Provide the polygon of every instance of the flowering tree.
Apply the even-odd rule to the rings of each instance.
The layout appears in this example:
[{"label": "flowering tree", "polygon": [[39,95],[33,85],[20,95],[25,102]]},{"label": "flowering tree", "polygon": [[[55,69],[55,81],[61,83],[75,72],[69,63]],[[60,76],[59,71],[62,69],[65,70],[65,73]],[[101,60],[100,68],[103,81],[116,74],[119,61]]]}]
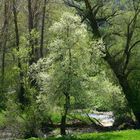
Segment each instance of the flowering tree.
[{"label": "flowering tree", "polygon": [[[96,42],[91,42],[91,38],[86,29],[86,26],[80,22],[80,18],[79,17],[69,13],[64,13],[61,18],[59,22],[55,22],[50,29],[51,39],[49,47],[49,55],[47,58],[41,59],[35,64],[31,65],[31,72],[36,79],[40,87],[40,91],[47,94],[48,101],[52,101],[58,105],[63,107],[61,122],[61,135],[66,135],[66,121],[67,115],[70,110],[71,102],[71,97],[75,102],[81,99],[81,98],[88,102],[89,98],[93,96],[89,95],[93,93],[93,87],[98,87],[95,85],[99,85],[99,80],[94,77],[103,70],[99,67],[101,55],[103,55],[100,50],[105,48],[102,41]],[[98,89],[97,88],[96,92],[102,91]],[[104,74],[100,75],[105,77]],[[106,82],[107,83],[110,81]]]},{"label": "flowering tree", "polygon": [[85,68],[86,64],[90,61],[88,43],[89,39],[87,34],[86,27],[85,25],[80,23],[80,18],[69,13],[64,13],[61,18],[59,22],[54,23],[50,29],[51,34],[52,32],[53,39],[50,44],[50,55],[48,59],[49,60],[51,61],[51,65],[48,69],[48,72],[50,79],[48,83],[47,88],[48,92],[54,94],[53,97],[58,97],[58,96],[64,100],[64,110],[62,114],[61,125],[61,134],[64,135],[66,134],[65,130],[67,113],[68,113],[70,106],[70,99],[72,96],[75,97],[80,93],[81,95],[83,91],[82,80],[83,82],[83,76],[85,72]]}]

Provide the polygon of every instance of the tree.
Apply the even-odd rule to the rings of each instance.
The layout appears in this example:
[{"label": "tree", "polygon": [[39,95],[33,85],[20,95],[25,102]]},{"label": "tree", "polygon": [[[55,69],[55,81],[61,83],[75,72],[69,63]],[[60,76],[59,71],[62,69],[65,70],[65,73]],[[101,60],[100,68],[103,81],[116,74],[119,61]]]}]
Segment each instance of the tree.
[{"label": "tree", "polygon": [[50,66],[47,67],[47,70],[49,77],[50,80],[47,85],[47,94],[51,94],[54,95],[50,97],[54,98],[59,98],[57,97],[64,99],[63,109],[64,107],[64,109],[62,113],[61,124],[61,135],[66,135],[66,120],[68,112],[70,108],[70,97],[73,96],[77,96],[75,95],[79,93],[78,92],[82,91],[81,78],[83,78],[79,74],[83,72],[83,66],[81,66],[89,60],[89,59],[82,60],[82,54],[87,56],[88,55],[83,52],[84,48],[83,47],[87,44],[80,44],[84,42],[81,40],[86,40],[86,35],[87,33],[85,29],[85,26],[80,24],[80,20],[79,17],[71,15],[70,13],[66,13],[62,15],[62,17],[59,22],[54,23],[50,29],[53,34],[54,38],[51,43],[50,46],[50,55],[47,60],[48,62],[45,63],[49,63],[50,60],[51,62]]},{"label": "tree", "polygon": [[[35,79],[36,79],[38,84],[40,88],[40,94],[46,94],[47,98],[46,102],[51,102],[50,104],[54,106],[58,106],[63,107],[62,111],[61,124],[61,135],[66,135],[66,120],[68,114],[72,108],[72,99],[74,105],[79,104],[87,106],[93,107],[94,93],[99,94],[103,94],[114,93],[120,93],[120,89],[110,82],[106,77],[102,69],[99,65],[102,63],[100,59],[104,54],[99,50],[104,48],[102,42],[103,41],[95,42],[91,42],[91,38],[87,31],[86,26],[80,23],[80,18],[69,13],[64,13],[59,21],[54,23],[50,28],[50,32],[52,36],[49,47],[49,56],[43,59],[40,59],[37,63],[32,65],[30,72]],[[107,88],[108,84],[111,91]]]},{"label": "tree", "polygon": [[40,46],[40,55],[41,59],[43,57],[43,53],[44,39],[44,34],[45,22],[46,8],[46,6],[47,0],[44,0],[44,5],[42,11],[42,20],[41,33]]},{"label": "tree", "polygon": [[[19,102],[23,105],[24,105],[28,102],[26,102],[25,93],[24,80],[23,82],[24,76],[23,72],[20,58],[17,56],[18,57],[17,60],[17,65],[19,69],[19,83],[18,96]],[[15,30],[15,37],[16,37],[15,39],[17,52],[21,51],[20,50],[19,46],[20,48],[20,40],[19,29],[18,25],[17,12],[17,5],[15,0],[13,0],[13,5],[12,3],[13,9],[14,22]]]},{"label": "tree", "polygon": [[[119,6],[118,4],[111,1],[103,2],[105,1],[97,1],[94,3],[89,0],[79,1],[86,6],[80,6],[76,0],[65,0],[66,3],[70,6],[76,8],[78,12],[81,16],[82,17],[82,21],[84,21],[89,25],[92,30],[93,35],[97,37],[98,38],[102,37],[104,38],[104,42],[106,42],[106,47],[104,60],[107,62],[117,78],[122,88],[126,98],[128,102],[129,107],[132,109],[135,116],[138,122],[139,121],[140,123],[140,111],[135,111],[136,104],[134,104],[133,100],[132,100],[135,95],[131,93],[133,93],[133,86],[132,88],[129,82],[129,75],[132,71],[138,69],[133,67],[137,64],[133,63],[130,68],[130,65],[132,58],[133,51],[139,43],[139,39],[135,40],[135,39],[139,37],[137,35],[137,31],[138,27],[137,24],[139,20],[139,16],[140,12],[139,7],[139,1],[125,1],[121,2],[124,4],[119,3]],[[115,35],[116,36],[124,37],[123,38],[125,41],[121,50],[118,47],[118,50],[112,51],[112,46],[117,46],[115,45],[110,44],[110,39],[115,39],[111,37]],[[105,27],[111,27],[107,29],[114,27],[114,28],[118,25],[123,28],[121,28],[121,32],[124,32],[121,34],[117,29],[109,34],[107,32],[107,34],[101,31],[101,28],[100,23],[108,25]],[[119,21],[124,19],[124,17],[126,17],[130,19],[130,20],[125,20],[125,23],[126,27],[122,26],[122,24],[115,23],[109,21],[115,20],[116,22],[117,17]],[[109,3],[110,5],[110,11],[106,8]],[[121,14],[121,18],[119,18],[118,18],[118,14]],[[131,15],[131,19],[130,18],[127,14]],[[126,29],[126,33],[124,29],[125,27]],[[125,16],[123,16],[124,13]],[[128,3],[130,4],[125,4]]]},{"label": "tree", "polygon": [[2,10],[4,10],[3,14],[4,12],[3,19],[4,17],[3,21],[4,20],[2,29],[1,30],[1,37],[0,42],[2,53],[2,57],[1,72],[1,86],[0,91],[2,100],[1,101],[2,103],[4,101],[2,101],[5,97],[4,97],[5,95],[4,94],[5,90],[4,92],[5,80],[5,59],[7,44],[8,38],[9,24],[10,8],[10,1],[6,0],[3,4],[4,4],[4,9]]}]

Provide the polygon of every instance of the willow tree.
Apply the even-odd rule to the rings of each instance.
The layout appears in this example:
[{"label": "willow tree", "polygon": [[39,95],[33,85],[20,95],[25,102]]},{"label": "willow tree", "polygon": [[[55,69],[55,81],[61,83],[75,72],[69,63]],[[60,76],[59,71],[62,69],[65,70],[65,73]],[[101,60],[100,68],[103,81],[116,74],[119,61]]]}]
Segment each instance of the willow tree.
[{"label": "willow tree", "polygon": [[95,41],[91,41],[91,37],[87,30],[86,25],[80,23],[80,17],[74,15],[69,13],[64,13],[58,22],[55,22],[50,28],[50,34],[51,38],[49,48],[48,46],[49,52],[49,56],[43,59],[40,59],[37,63],[32,65],[30,71],[32,75],[36,80],[40,88],[40,95],[44,93],[47,97],[46,102],[54,106],[61,108],[61,115],[62,113],[61,121],[61,135],[66,135],[66,122],[68,114],[72,108],[72,104],[82,104],[80,105],[87,104],[93,102],[93,98],[95,91],[98,95],[98,93],[107,93],[111,91],[107,89],[107,85],[111,85],[109,88],[113,87],[111,92],[116,93],[120,90],[110,83],[110,82],[103,73],[104,73],[102,69],[99,65],[102,63],[100,58],[104,55],[100,50],[104,48],[102,41],[97,42]]},{"label": "willow tree", "polygon": [[[46,70],[45,77],[48,75],[47,79],[48,81],[45,86],[48,96],[49,96],[57,101],[56,102],[60,99],[63,101],[59,104],[63,104],[63,108],[61,122],[61,133],[62,135],[66,135],[66,120],[68,112],[70,108],[70,99],[73,95],[75,97],[80,91],[83,92],[82,87],[82,78],[84,71],[84,66],[89,60],[88,53],[84,53],[88,51],[87,47],[84,46],[88,45],[86,43],[88,39],[87,36],[87,32],[84,25],[80,23],[80,18],[69,13],[65,13],[60,20],[60,21],[53,24],[50,29],[51,34],[53,39],[51,41],[49,49],[50,53],[49,57],[46,60],[46,64],[45,64],[47,68],[42,71]],[[44,74],[44,72],[41,73]],[[85,59],[82,58],[84,57]]]}]

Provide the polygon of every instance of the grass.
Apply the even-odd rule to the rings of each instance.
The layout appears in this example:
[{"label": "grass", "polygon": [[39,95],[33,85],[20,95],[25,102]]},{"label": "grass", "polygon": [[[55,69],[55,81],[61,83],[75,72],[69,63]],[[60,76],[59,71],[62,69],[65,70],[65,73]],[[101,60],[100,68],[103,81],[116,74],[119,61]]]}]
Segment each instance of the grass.
[{"label": "grass", "polygon": [[[113,132],[99,133],[91,133],[83,134],[75,136],[71,136],[55,138],[48,138],[45,140],[140,140],[140,130],[127,130],[125,131],[117,131]],[[30,138],[30,139],[27,140],[44,140],[46,139],[41,139]]]}]

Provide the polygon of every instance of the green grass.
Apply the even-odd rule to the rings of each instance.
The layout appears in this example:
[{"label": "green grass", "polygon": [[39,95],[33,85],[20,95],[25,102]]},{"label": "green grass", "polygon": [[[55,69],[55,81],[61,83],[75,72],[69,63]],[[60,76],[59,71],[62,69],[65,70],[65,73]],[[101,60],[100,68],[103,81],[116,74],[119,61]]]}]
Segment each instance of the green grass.
[{"label": "green grass", "polygon": [[92,134],[84,134],[80,136],[77,137],[77,139],[88,140],[94,140],[92,139],[97,140],[140,140],[140,131],[136,131],[132,130],[130,132],[130,130],[128,131],[123,131],[117,132],[119,131],[115,132],[102,133],[98,134],[100,133]]},{"label": "green grass", "polygon": [[[114,132],[100,133],[83,134],[71,137],[68,137],[68,136],[64,138],[65,137],[53,138],[48,138],[45,140],[140,140],[140,130],[128,130],[126,131],[118,131]],[[31,138],[31,139],[28,140],[42,140],[44,139],[40,139]]]}]

